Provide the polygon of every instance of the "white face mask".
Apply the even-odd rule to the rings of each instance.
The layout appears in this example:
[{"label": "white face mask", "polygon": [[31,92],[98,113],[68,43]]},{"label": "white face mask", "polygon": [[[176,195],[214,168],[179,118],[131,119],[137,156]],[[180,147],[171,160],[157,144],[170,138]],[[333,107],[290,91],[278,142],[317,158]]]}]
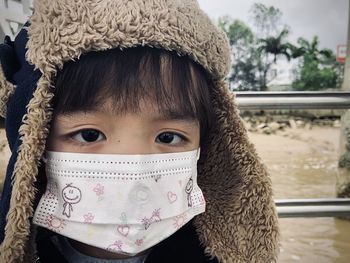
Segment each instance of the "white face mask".
[{"label": "white face mask", "polygon": [[199,150],[177,153],[137,155],[89,154],[54,152],[46,152],[46,165],[47,187],[35,211],[33,222],[38,225],[65,236],[96,247],[122,254],[135,255],[153,246],[171,235],[195,216],[205,211],[205,202],[201,191],[197,184],[197,162],[199,155]]}]

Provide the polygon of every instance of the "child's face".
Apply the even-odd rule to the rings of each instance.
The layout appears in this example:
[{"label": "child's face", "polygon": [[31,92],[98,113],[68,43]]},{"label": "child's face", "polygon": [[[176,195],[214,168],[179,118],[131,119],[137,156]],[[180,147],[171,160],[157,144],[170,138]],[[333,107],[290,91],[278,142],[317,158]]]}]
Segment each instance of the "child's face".
[{"label": "child's face", "polygon": [[90,153],[119,154],[139,154],[166,153],[188,151],[199,148],[200,134],[199,123],[195,119],[182,115],[177,112],[159,112],[152,102],[140,102],[140,110],[134,113],[118,114],[113,110],[112,101],[108,100],[101,107],[88,111],[75,112],[67,114],[60,114],[54,117],[48,141],[47,150],[63,152]]}]

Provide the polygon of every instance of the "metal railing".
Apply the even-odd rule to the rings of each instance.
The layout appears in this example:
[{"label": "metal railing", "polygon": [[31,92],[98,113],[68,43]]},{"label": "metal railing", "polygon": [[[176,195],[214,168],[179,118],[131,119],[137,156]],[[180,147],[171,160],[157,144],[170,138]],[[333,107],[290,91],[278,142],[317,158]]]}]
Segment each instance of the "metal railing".
[{"label": "metal railing", "polygon": [[278,215],[280,218],[303,217],[334,217],[332,216],[341,217],[350,216],[350,198],[331,198],[327,199],[282,199],[274,200],[277,208]]},{"label": "metal railing", "polygon": [[350,109],[350,92],[235,92],[237,100],[240,109],[245,110],[279,109]]},{"label": "metal railing", "polygon": [[[235,92],[238,106],[241,110],[264,110],[269,109],[273,110],[278,109],[350,109],[350,92]],[[279,199],[275,200],[278,216],[281,218],[306,217],[350,217],[350,198],[331,198],[329,199]]]}]

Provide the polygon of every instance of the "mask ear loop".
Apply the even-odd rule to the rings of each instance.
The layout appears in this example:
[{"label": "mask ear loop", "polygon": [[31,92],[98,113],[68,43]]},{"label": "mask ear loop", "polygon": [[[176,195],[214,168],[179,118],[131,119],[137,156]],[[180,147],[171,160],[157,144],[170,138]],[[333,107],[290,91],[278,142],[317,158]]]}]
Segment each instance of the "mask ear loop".
[{"label": "mask ear loop", "polygon": [[46,164],[47,163],[47,159],[45,155],[47,153],[45,152],[41,158],[42,162]]},{"label": "mask ear loop", "polygon": [[197,157],[196,155],[197,159],[196,157],[197,161],[198,161],[200,157],[200,148],[198,148],[197,151]]}]

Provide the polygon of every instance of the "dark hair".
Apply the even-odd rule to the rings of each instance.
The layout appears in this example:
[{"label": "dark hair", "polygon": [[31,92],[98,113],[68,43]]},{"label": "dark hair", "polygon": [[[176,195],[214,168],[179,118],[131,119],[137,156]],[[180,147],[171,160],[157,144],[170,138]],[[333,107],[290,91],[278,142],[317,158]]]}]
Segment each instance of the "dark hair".
[{"label": "dark hair", "polygon": [[211,82],[203,68],[185,56],[180,56],[176,53],[149,47],[136,47],[122,50],[114,49],[103,51],[90,52],[82,56],[76,61],[66,62],[62,70],[58,72],[55,85],[53,105],[56,114],[90,110],[103,104],[108,97],[114,100],[113,108],[118,112],[138,112],[140,101],[149,99],[155,102],[159,111],[165,109],[172,110],[199,121],[202,140],[211,125],[212,111],[210,93]]}]

